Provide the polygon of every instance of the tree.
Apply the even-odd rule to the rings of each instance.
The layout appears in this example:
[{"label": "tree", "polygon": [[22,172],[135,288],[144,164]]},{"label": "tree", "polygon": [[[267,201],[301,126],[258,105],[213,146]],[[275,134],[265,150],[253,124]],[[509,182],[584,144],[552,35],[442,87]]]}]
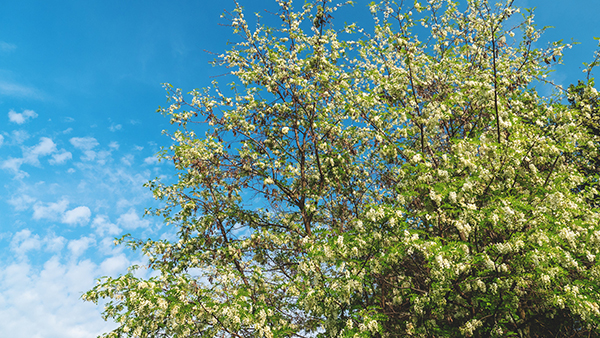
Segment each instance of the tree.
[{"label": "tree", "polygon": [[[528,11],[514,27],[506,23],[520,12],[510,1],[497,4],[473,0],[464,5],[444,0],[370,4],[375,23],[372,30],[362,30],[357,25],[333,26],[339,7],[326,0],[310,1],[295,12],[290,1],[278,0],[281,27],[249,26],[239,5],[230,16],[232,28],[242,39],[217,60],[235,80],[226,91],[217,85],[185,94],[169,85],[170,105],[160,110],[179,128],[171,135],[174,144],[162,153],[162,159],[172,161],[179,174],[175,183],[169,184],[156,179],[147,184],[165,207],[148,211],[178,228],[179,241],[121,239],[149,257],[149,267],[160,274],[145,281],[130,274],[105,278],[83,297],[89,301],[110,300],[103,315],[121,324],[109,337],[377,337],[600,336],[600,227],[598,210],[587,202],[595,193],[578,164],[593,160],[594,151],[581,151],[581,146],[598,140],[578,123],[584,111],[561,103],[564,93],[548,98],[539,95],[534,86],[544,82],[552,64],[560,62],[564,44],[552,43],[546,48],[533,48],[541,34]],[[587,100],[598,96],[590,85],[584,86]],[[197,135],[202,125],[208,129],[203,137]]]}]

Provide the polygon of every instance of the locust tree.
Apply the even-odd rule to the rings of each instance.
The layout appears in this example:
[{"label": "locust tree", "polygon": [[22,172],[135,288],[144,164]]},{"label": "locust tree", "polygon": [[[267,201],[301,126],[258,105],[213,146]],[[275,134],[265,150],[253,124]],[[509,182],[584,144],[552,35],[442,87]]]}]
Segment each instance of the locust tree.
[{"label": "locust tree", "polygon": [[[371,3],[372,24],[343,24],[342,5],[323,0],[296,3],[280,0],[265,18],[271,25],[249,24],[240,5],[228,17],[233,31],[240,39],[215,62],[229,74],[227,86],[216,82],[210,87],[185,93],[168,85],[170,104],[161,110],[178,129],[170,134],[174,143],[160,155],[179,171],[173,182],[155,179],[147,184],[164,207],[148,211],[177,229],[178,241],[126,238],[122,240],[145,254],[157,277],[142,279],[131,274],[104,278],[83,297],[94,302],[109,299],[103,315],[120,324],[108,337],[495,337],[599,336],[600,317],[600,229],[598,209],[587,202],[597,194],[594,177],[579,169],[598,155],[596,147],[581,147],[599,141],[580,121],[587,110],[564,104],[565,92],[544,98],[537,90],[569,45],[542,42],[531,12],[521,11],[508,2],[429,0]],[[580,86],[585,102],[598,99],[598,93],[590,84]]]}]

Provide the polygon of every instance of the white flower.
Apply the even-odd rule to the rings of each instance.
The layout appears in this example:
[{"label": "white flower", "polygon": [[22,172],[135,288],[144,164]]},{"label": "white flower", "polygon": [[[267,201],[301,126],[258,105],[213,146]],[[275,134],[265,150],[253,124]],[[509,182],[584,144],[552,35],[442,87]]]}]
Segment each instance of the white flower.
[{"label": "white flower", "polygon": [[456,192],[453,191],[449,193],[449,198],[451,202],[452,203],[456,203],[456,200],[457,196]]},{"label": "white flower", "polygon": [[289,127],[285,126],[287,127],[283,127],[281,130],[281,131],[283,134],[287,134],[289,131]]},{"label": "white flower", "polygon": [[168,306],[168,304],[166,300],[162,298],[159,298],[157,302],[159,307],[160,308],[164,310],[166,310]]},{"label": "white flower", "polygon": [[441,195],[435,194],[437,193],[433,190],[430,190],[429,195],[431,199],[432,200],[438,204],[440,203],[442,198]]}]

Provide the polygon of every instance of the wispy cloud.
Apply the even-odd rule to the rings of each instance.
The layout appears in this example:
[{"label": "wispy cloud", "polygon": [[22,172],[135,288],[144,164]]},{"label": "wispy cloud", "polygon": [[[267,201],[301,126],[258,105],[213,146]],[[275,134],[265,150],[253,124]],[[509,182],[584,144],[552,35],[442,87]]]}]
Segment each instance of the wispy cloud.
[{"label": "wispy cloud", "polygon": [[4,42],[6,41],[0,41],[0,51],[5,52],[11,52],[15,50],[16,50],[17,46],[15,44]]},{"label": "wispy cloud", "polygon": [[122,254],[120,255],[108,258],[100,264],[100,269],[104,274],[109,275],[114,275],[123,270],[127,268],[130,263],[128,259]]},{"label": "wispy cloud", "polygon": [[117,221],[118,225],[126,229],[146,228],[150,225],[150,221],[146,220],[142,220],[138,215],[132,207],[127,213],[120,215]]},{"label": "wispy cloud", "polygon": [[72,145],[77,148],[81,150],[90,150],[99,145],[98,141],[95,138],[91,137],[74,137],[69,140]]},{"label": "wispy cloud", "polygon": [[28,209],[35,201],[36,203],[36,199],[26,194],[23,194],[19,196],[14,196],[9,200],[8,201],[9,204],[13,206],[16,211],[22,211]]},{"label": "wispy cloud", "polygon": [[29,229],[25,229],[16,233],[13,238],[10,244],[11,250],[17,254],[18,256],[23,257],[27,252],[27,251],[40,249],[42,245],[42,241],[38,235],[33,235]]},{"label": "wispy cloud", "polygon": [[72,145],[76,148],[82,151],[84,155],[80,160],[87,161],[93,161],[97,157],[97,153],[92,149],[99,145],[99,142],[95,138],[91,137],[74,137],[69,140]]},{"label": "wispy cloud", "polygon": [[109,128],[110,131],[113,132],[117,131],[122,129],[122,125],[120,124],[111,124],[111,126]]},{"label": "wispy cloud", "polygon": [[61,149],[60,152],[56,153],[52,155],[52,159],[48,160],[51,165],[56,165],[63,164],[67,161],[71,159],[72,159],[72,153],[65,150],[66,149]]},{"label": "wispy cloud", "polygon": [[79,239],[70,241],[67,246],[68,248],[71,252],[72,258],[77,258],[83,254],[92,244],[95,244],[95,240],[93,238],[87,237],[84,236]]},{"label": "wispy cloud", "polygon": [[51,154],[57,150],[56,145],[50,138],[45,137],[41,137],[38,145],[29,148],[25,148],[23,154],[23,159],[24,163],[27,163],[33,165],[39,165],[39,157],[46,156]]},{"label": "wispy cloud", "polygon": [[58,253],[64,248],[67,241],[64,237],[52,234],[45,237],[45,241],[46,251],[52,252],[54,253]]},{"label": "wispy cloud", "polygon": [[36,220],[46,219],[51,220],[57,220],[61,219],[68,206],[69,202],[65,199],[61,199],[60,201],[52,203],[43,203],[39,202],[33,205],[33,219]]},{"label": "wispy cloud", "polygon": [[153,165],[158,163],[158,161],[157,157],[153,156],[149,156],[151,157],[147,157],[144,159],[144,163],[149,165]]},{"label": "wispy cloud", "polygon": [[[59,221],[65,224],[74,225],[84,225],[90,222],[91,214],[91,210],[86,206],[80,206],[73,209],[67,210],[69,203],[67,199],[64,198],[59,201],[47,203],[38,202],[33,205],[33,220],[39,220],[46,219],[52,221]],[[22,201],[15,201],[17,203]],[[23,201],[25,203],[29,201]]]},{"label": "wispy cloud", "polygon": [[12,130],[11,140],[16,144],[20,144],[30,138],[30,136],[28,132],[24,130],[14,130],[13,132]]},{"label": "wispy cloud", "polygon": [[[37,145],[30,147],[22,147],[23,151],[23,158],[9,158],[1,162],[0,163],[0,168],[5,169],[13,173],[17,179],[21,179],[30,175],[20,169],[22,164],[29,164],[35,166],[40,166],[40,157],[47,156],[55,152],[56,152],[56,144],[49,137],[40,137],[40,141]],[[63,160],[64,155],[62,153],[57,156],[59,157],[49,161],[53,161]],[[17,140],[16,143],[19,143],[23,141]],[[16,140],[19,137],[15,137]]]},{"label": "wispy cloud", "polygon": [[122,230],[115,224],[110,222],[107,216],[103,215],[99,215],[94,218],[91,227],[95,229],[97,234],[101,236],[109,235],[110,236],[114,236],[120,234]]},{"label": "wispy cloud", "polygon": [[6,96],[23,98],[27,98],[39,100],[44,100],[45,96],[42,92],[37,89],[33,87],[26,86],[11,82],[4,81],[0,81],[0,94]]},{"label": "wispy cloud", "polygon": [[11,109],[8,113],[9,120],[14,123],[21,124],[26,123],[29,119],[33,119],[39,116],[38,115],[35,111],[31,110],[25,110],[21,113],[18,113]]},{"label": "wispy cloud", "polygon": [[40,250],[43,248],[48,252],[58,253],[63,249],[67,241],[64,237],[54,235],[56,234],[51,233],[42,238],[37,234],[33,234],[30,229],[24,229],[16,233],[15,233],[10,243],[11,252],[12,251],[17,254],[17,258],[21,260],[26,259],[26,254],[30,251]]},{"label": "wispy cloud", "polygon": [[20,166],[21,166],[23,162],[23,158],[8,158],[0,163],[0,168],[7,170],[13,173],[17,179],[21,179],[28,176],[29,175],[25,172],[20,170]]},{"label": "wispy cloud", "polygon": [[121,158],[121,163],[126,166],[130,166],[133,164],[134,160],[134,156],[131,154],[127,154]]}]

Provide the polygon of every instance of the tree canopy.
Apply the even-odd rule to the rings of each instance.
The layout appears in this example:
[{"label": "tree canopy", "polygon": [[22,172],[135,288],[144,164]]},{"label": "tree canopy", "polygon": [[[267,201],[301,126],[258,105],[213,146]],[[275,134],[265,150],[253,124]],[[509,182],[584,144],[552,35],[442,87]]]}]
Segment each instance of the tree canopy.
[{"label": "tree canopy", "polygon": [[125,238],[121,239],[146,254],[157,277],[139,279],[132,273],[103,279],[83,297],[90,301],[109,300],[103,315],[120,323],[107,337],[533,337],[600,336],[600,219],[597,207],[598,157],[598,94],[590,80],[566,91],[557,86],[555,95],[546,98],[537,92],[568,45],[553,42],[542,49],[532,12],[513,7],[512,2],[430,0],[371,3],[374,25],[364,28],[343,22],[337,11],[344,5],[325,0],[313,0],[300,5],[280,0],[267,18],[281,21],[279,26],[250,26],[240,5],[228,16],[233,30],[241,39],[216,60],[234,80],[224,88],[215,81],[211,87],[186,93],[167,85],[171,103],[160,111],[179,127],[171,135],[174,144],[159,155],[177,168],[176,182],[151,181],[147,184],[164,206],[150,211],[178,229],[178,241]]}]

